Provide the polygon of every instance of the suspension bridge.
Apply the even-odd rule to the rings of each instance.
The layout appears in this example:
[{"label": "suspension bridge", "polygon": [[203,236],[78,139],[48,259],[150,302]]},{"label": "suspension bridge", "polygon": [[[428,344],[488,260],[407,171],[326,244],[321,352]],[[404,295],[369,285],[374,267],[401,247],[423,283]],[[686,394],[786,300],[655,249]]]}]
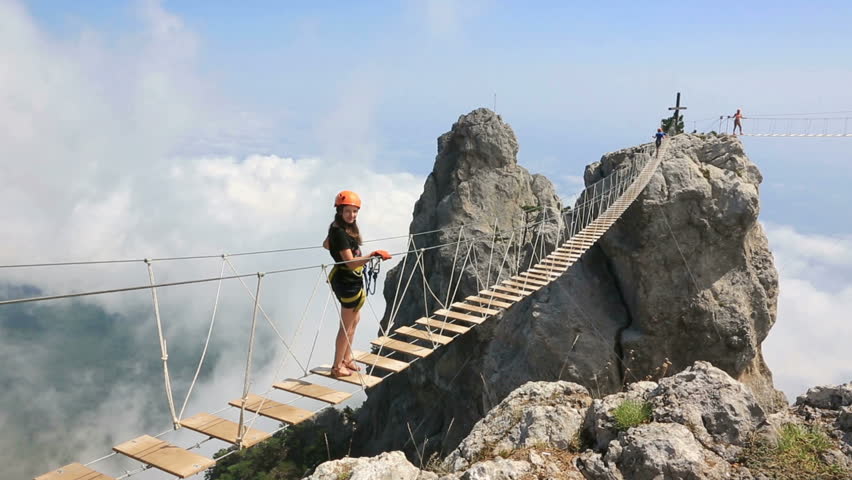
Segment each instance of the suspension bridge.
[{"label": "suspension bridge", "polygon": [[[222,271],[218,277],[157,284],[153,267],[156,261],[203,257],[181,257],[1,266],[22,268],[50,265],[74,265],[96,263],[145,262],[149,276],[149,285],[5,300],[3,305],[139,290],[151,291],[161,354],[166,397],[172,428],[155,435],[142,435],[113,446],[113,452],[86,463],[71,463],[39,476],[34,480],[122,480],[153,468],[180,478],[192,476],[211,467],[222,458],[263,441],[279,431],[314,417],[321,410],[344,402],[353,395],[352,386],[360,390],[369,389],[421,360],[551,283],[576,262],[620,217],[644,189],[666,154],[668,141],[658,151],[650,144],[636,149],[632,157],[608,176],[587,187],[573,205],[555,218],[546,218],[532,224],[538,231],[522,241],[519,229],[503,233],[509,237],[495,283],[477,278],[477,285],[486,285],[475,294],[456,299],[473,244],[490,240],[493,255],[495,235],[465,235],[464,228],[459,229],[455,242],[417,247],[414,238],[428,231],[408,235],[409,248],[404,253],[402,273],[407,262],[414,263],[406,279],[399,278],[387,325],[382,328],[382,334],[369,343],[372,351],[353,349],[354,359],[367,368],[346,377],[332,377],[329,365],[309,366],[295,357],[289,344],[263,309],[260,299],[262,280],[268,276],[315,268],[321,272],[313,293],[332,264],[239,275],[227,255],[222,255]],[[215,310],[197,369],[182,407],[178,409],[174,398],[157,292],[163,288],[194,283],[219,282],[238,279],[254,303],[242,397],[230,400],[221,410],[183,416],[206,355],[215,316]],[[259,315],[266,319],[303,373],[301,377],[284,379],[262,393],[251,393],[252,354]],[[423,257],[426,251],[455,247],[452,275],[464,251],[460,274],[451,280],[445,301],[441,301],[428,286],[423,268]],[[395,327],[394,319],[416,271],[423,276],[424,286],[441,307],[426,313],[412,325]],[[142,463],[140,467],[114,477],[96,470],[99,463],[117,454]],[[216,439],[230,444],[233,448],[217,461],[196,452],[204,443]],[[196,432],[201,439],[192,445],[181,447],[162,439],[179,428]],[[555,248],[546,253],[542,230],[548,223],[556,223],[558,233]],[[523,246],[531,252],[527,266],[513,265],[505,261],[513,247],[518,252]],[[259,416],[280,422],[281,427],[271,433],[253,427]],[[311,399],[323,405],[313,411],[292,405],[297,399]],[[315,381],[322,378],[334,381],[335,389]],[[290,399],[278,401],[270,397],[274,391]],[[253,290],[244,280],[255,277],[258,283]],[[228,410],[234,411],[235,420],[226,419]],[[225,276],[225,265],[231,268],[233,275]],[[282,363],[272,378],[279,378]],[[304,316],[293,339],[302,329]]]},{"label": "suspension bridge", "polygon": [[[847,116],[815,117],[810,114],[784,114],[780,115],[759,115],[743,117],[743,133],[737,135],[751,137],[820,137],[824,138],[839,137],[852,137],[852,117]],[[733,125],[733,116],[723,116],[718,119],[720,132],[734,132]],[[849,112],[835,112],[839,113],[851,113]]]}]

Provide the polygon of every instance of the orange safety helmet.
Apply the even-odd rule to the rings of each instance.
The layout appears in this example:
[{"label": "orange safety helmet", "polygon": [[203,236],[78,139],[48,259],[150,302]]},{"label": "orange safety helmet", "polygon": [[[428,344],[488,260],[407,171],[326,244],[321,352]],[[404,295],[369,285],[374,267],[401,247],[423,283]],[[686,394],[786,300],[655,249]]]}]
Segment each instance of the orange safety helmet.
[{"label": "orange safety helmet", "polygon": [[334,206],[337,208],[338,207],[346,205],[351,205],[361,209],[361,200],[358,194],[352,191],[345,190],[340,192],[339,192],[335,198]]}]

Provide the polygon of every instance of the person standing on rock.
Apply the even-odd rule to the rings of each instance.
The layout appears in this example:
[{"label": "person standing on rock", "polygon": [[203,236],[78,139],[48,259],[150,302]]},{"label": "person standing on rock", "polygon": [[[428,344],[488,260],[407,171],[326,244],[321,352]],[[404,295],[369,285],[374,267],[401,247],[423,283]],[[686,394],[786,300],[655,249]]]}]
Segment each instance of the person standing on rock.
[{"label": "person standing on rock", "polygon": [[663,139],[666,135],[665,131],[664,133],[662,129],[663,128],[658,128],[658,129],[655,135],[656,153],[657,155],[658,153]]},{"label": "person standing on rock", "polygon": [[364,266],[377,256],[384,260],[391,259],[390,254],[383,250],[372,251],[368,256],[361,256],[360,246],[362,241],[356,220],[361,206],[361,199],[355,192],[344,190],[336,195],[334,205],[336,210],[334,221],[329,225],[328,235],[322,245],[329,250],[335,264],[328,276],[328,280],[335,295],[341,306],[341,321],[335,344],[335,354],[331,374],[336,377],[349,376],[360,370],[352,355],[352,344],[356,327],[360,319],[360,310],[366,300],[367,294],[364,288],[363,275]]},{"label": "person standing on rock", "polygon": [[739,127],[740,133],[741,136],[743,133],[741,120],[744,118],[742,114],[741,109],[737,109],[736,113],[733,115],[734,121],[733,134],[736,135],[736,131],[737,127]]}]

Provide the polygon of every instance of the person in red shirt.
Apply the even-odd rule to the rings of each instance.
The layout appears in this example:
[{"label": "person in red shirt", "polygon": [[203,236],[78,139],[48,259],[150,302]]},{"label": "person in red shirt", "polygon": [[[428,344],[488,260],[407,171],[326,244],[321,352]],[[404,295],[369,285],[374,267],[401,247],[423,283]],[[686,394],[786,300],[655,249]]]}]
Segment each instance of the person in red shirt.
[{"label": "person in red shirt", "polygon": [[353,357],[351,348],[356,327],[360,320],[360,309],[364,305],[367,295],[364,289],[363,275],[364,267],[375,255],[386,261],[392,257],[385,250],[376,250],[365,256],[361,256],[360,246],[362,241],[356,220],[361,206],[361,198],[353,191],[341,191],[335,198],[334,206],[336,210],[334,221],[329,225],[328,235],[322,245],[329,250],[336,264],[329,274],[328,279],[332,289],[341,307],[341,323],[336,339],[334,360],[331,372],[335,377],[348,376],[360,369]]},{"label": "person in red shirt", "polygon": [[736,130],[738,126],[741,134],[743,133],[742,129],[742,125],[741,121],[744,117],[742,114],[741,109],[737,109],[736,113],[733,115],[734,121],[733,134],[736,135]]}]

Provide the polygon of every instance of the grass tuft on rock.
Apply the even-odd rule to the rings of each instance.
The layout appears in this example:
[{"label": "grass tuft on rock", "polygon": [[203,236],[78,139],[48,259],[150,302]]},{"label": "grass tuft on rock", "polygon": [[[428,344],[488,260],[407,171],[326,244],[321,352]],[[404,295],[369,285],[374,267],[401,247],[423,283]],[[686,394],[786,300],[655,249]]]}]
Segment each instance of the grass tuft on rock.
[{"label": "grass tuft on rock", "polygon": [[648,402],[627,398],[611,412],[616,422],[616,428],[620,431],[625,431],[630,428],[635,427],[641,424],[650,422],[652,413],[651,405]]},{"label": "grass tuft on rock", "polygon": [[838,480],[852,478],[852,472],[838,465],[829,464],[823,460],[822,454],[836,447],[831,439],[818,426],[809,426],[790,423],[781,427],[777,444],[761,439],[750,444],[743,453],[742,463],[754,473],[761,473],[771,478],[781,480],[807,479],[818,480]]}]

